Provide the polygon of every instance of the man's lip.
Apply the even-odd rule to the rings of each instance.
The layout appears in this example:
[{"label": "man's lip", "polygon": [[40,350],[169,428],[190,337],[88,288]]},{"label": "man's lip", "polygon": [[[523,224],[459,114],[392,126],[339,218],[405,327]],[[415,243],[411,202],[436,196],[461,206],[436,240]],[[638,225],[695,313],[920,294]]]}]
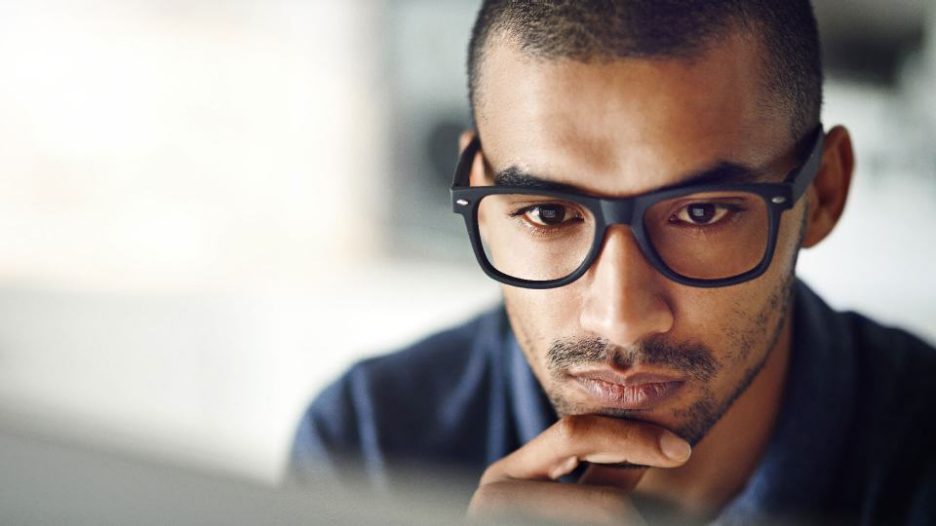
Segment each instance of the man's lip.
[{"label": "man's lip", "polygon": [[648,384],[657,384],[673,382],[683,382],[683,378],[651,373],[632,373],[623,375],[607,369],[598,369],[570,373],[573,377],[584,379],[599,380],[606,383],[629,387]]},{"label": "man's lip", "polygon": [[686,382],[681,379],[657,374],[645,373],[634,373],[627,375],[621,375],[611,371],[599,370],[575,373],[571,375],[578,387],[588,398],[602,406],[626,410],[648,410],[663,403],[677,395]]}]

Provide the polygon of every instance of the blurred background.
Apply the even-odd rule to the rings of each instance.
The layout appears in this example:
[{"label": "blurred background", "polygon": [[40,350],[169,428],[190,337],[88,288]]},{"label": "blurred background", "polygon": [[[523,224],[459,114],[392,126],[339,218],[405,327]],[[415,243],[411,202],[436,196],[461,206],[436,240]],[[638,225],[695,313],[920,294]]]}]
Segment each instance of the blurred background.
[{"label": "blurred background", "polygon": [[[498,299],[498,288],[477,269],[459,218],[450,212],[447,190],[456,158],[456,136],[468,121],[463,61],[477,0],[45,0],[26,2],[0,0],[0,426],[140,458],[272,484],[282,475],[293,430],[310,397],[357,358],[397,348],[429,332],[468,317]],[[837,307],[857,309],[936,341],[936,233],[936,8],[931,1],[817,0],[827,70],[825,124],[845,123],[852,133],[859,162],[851,199],[841,225],[825,243],[801,256],[800,275]]]}]

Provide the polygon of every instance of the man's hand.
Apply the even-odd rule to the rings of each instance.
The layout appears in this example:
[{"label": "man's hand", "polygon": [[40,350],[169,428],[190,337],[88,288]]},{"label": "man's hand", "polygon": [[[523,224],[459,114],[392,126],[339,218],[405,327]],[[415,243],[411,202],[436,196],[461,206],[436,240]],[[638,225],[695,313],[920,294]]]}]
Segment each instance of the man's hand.
[{"label": "man's hand", "polygon": [[[501,514],[518,514],[563,522],[608,523],[643,523],[627,495],[638,483],[648,467],[680,467],[690,456],[690,446],[676,435],[660,427],[650,424],[594,415],[565,416],[529,443],[488,467],[483,476],[469,506],[469,516],[480,517]],[[582,460],[592,464],[577,484],[560,484],[555,481],[573,471]],[[622,468],[614,465],[627,463],[643,466]]]}]

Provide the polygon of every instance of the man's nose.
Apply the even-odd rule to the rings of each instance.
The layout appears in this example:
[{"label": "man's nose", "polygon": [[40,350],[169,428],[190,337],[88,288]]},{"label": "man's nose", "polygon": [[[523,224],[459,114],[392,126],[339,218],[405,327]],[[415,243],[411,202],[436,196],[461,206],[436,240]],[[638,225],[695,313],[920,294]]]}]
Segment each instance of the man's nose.
[{"label": "man's nose", "polygon": [[587,280],[584,303],[580,321],[584,329],[598,336],[608,339],[610,343],[621,346],[632,345],[654,334],[667,332],[672,328],[674,316],[659,284],[662,277],[650,264],[643,255],[629,228],[621,226],[612,226],[608,231],[597,259],[583,278]]}]

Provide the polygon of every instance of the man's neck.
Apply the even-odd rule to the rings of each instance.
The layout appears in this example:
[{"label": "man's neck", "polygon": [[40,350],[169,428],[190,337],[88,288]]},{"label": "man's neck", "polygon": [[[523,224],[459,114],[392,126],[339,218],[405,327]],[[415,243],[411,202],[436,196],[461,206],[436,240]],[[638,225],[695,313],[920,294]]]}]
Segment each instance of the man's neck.
[{"label": "man's neck", "polygon": [[673,469],[649,469],[633,492],[636,499],[643,499],[675,508],[679,514],[701,518],[712,518],[742,490],[763,456],[780,409],[790,356],[792,316],[787,316],[785,324],[763,367],[749,387],[735,402],[695,448],[689,461],[683,466]]}]

